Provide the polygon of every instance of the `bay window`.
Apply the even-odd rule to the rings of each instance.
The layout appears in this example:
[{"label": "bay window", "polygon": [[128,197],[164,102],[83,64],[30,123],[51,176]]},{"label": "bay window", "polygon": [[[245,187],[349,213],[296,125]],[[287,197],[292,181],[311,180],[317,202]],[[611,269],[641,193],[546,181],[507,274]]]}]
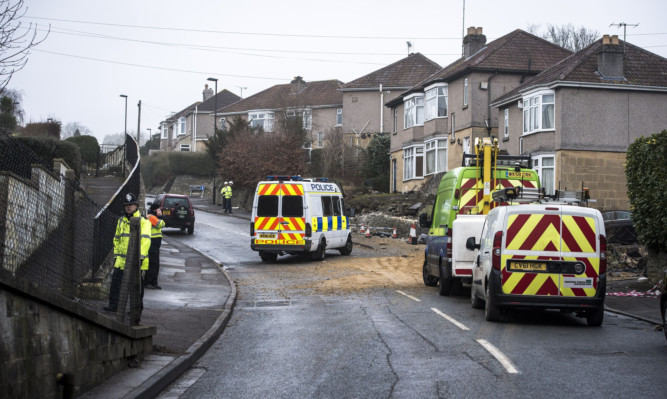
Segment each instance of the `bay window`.
[{"label": "bay window", "polygon": [[403,179],[404,181],[416,178],[423,178],[424,174],[424,146],[415,146],[403,149],[403,154],[404,168]]},{"label": "bay window", "polygon": [[555,194],[555,158],[553,154],[546,154],[532,157],[532,169],[536,171],[540,179],[541,186],[544,188],[547,195],[551,195]]},{"label": "bay window", "polygon": [[249,112],[250,127],[258,127],[262,128],[265,132],[273,132],[274,116],[274,112],[254,112],[250,113]]},{"label": "bay window", "polygon": [[446,171],[447,151],[447,140],[444,138],[442,139],[433,140],[425,142],[426,163],[425,164],[426,168],[425,175],[429,175]]},{"label": "bay window", "polygon": [[184,135],[186,131],[186,118],[184,117],[180,117],[178,120],[177,127],[176,125],[177,135]]},{"label": "bay window", "polygon": [[552,130],[555,128],[554,118],[555,104],[555,96],[553,91],[545,91],[534,94],[532,94],[523,98],[523,133],[526,134],[539,131]]},{"label": "bay window", "polygon": [[447,117],[448,85],[439,85],[434,87],[427,87],[425,91],[425,120],[431,120],[440,117]]},{"label": "bay window", "polygon": [[404,102],[404,127],[405,129],[409,128],[413,126],[419,126],[423,125],[424,121],[424,99],[423,95],[414,95],[407,98]]}]

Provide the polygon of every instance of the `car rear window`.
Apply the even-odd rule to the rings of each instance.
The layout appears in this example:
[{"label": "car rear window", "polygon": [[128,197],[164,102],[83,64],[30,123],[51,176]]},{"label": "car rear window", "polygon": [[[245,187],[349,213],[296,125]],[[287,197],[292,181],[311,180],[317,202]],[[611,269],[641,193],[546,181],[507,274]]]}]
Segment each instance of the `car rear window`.
[{"label": "car rear window", "polygon": [[282,217],[303,217],[303,196],[283,196],[282,201]]},{"label": "car rear window", "polygon": [[167,208],[172,208],[180,206],[184,206],[189,207],[187,199],[182,198],[168,197],[163,201],[162,207]]},{"label": "car rear window", "polygon": [[257,216],[262,217],[274,217],[278,216],[278,196],[272,195],[263,195],[259,196],[257,208]]}]

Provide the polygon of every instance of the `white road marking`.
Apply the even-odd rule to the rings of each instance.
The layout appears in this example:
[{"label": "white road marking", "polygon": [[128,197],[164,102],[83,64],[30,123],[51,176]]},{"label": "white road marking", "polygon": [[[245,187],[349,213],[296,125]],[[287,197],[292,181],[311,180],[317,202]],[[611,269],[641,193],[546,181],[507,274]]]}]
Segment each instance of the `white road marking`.
[{"label": "white road marking", "polygon": [[493,345],[487,341],[483,339],[478,339],[477,342],[479,343],[499,361],[507,371],[507,372],[511,374],[515,374],[520,373],[515,367],[511,361],[498,349]]},{"label": "white road marking", "polygon": [[468,331],[469,329],[464,325],[448,315],[435,308],[431,308],[432,311],[444,318],[461,329],[461,330]]},{"label": "white road marking", "polygon": [[396,292],[409,298],[417,302],[421,302],[420,299],[417,298],[407,294],[402,291],[398,290]]}]

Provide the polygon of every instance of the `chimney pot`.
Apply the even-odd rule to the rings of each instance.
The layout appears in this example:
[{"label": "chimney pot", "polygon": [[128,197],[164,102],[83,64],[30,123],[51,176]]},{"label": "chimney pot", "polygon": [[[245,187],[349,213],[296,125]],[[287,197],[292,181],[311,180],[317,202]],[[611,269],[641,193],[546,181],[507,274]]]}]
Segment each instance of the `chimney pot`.
[{"label": "chimney pot", "polygon": [[611,44],[616,45],[620,44],[619,43],[618,35],[614,35],[612,36],[611,37]]},{"label": "chimney pot", "polygon": [[603,45],[607,45],[610,44],[610,36],[608,34],[604,34],[602,39],[602,43]]}]

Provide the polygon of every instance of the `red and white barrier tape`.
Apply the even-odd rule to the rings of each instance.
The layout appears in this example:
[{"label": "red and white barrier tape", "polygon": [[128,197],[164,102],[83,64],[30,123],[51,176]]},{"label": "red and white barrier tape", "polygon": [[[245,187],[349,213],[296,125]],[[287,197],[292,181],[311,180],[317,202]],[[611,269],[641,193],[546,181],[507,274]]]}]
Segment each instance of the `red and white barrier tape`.
[{"label": "red and white barrier tape", "polygon": [[662,283],[662,281],[658,283],[653,287],[649,290],[645,292],[638,292],[635,290],[628,292],[620,292],[606,293],[607,296],[631,297],[652,297],[657,298],[661,296],[661,294],[658,288]]}]

